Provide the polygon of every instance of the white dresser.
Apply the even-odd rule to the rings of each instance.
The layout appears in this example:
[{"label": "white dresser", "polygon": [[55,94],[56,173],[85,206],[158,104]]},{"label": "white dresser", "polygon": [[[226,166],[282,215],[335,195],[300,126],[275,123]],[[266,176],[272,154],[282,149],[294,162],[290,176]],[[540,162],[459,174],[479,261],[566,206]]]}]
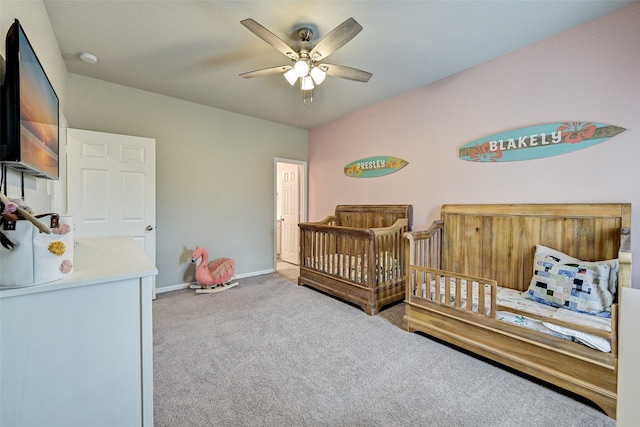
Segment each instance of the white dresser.
[{"label": "white dresser", "polygon": [[623,288],[621,298],[619,336],[619,358],[617,420],[617,427],[630,427],[637,426],[640,419],[640,406],[638,402],[640,398],[640,371],[637,364],[640,359],[640,332],[639,328],[640,312],[640,289],[632,288]]},{"label": "white dresser", "polygon": [[152,289],[152,279],[158,271],[131,237],[127,237],[79,238],[74,257],[74,271],[67,279],[25,288],[0,291],[0,425],[4,427],[55,426],[120,426],[153,426]]}]

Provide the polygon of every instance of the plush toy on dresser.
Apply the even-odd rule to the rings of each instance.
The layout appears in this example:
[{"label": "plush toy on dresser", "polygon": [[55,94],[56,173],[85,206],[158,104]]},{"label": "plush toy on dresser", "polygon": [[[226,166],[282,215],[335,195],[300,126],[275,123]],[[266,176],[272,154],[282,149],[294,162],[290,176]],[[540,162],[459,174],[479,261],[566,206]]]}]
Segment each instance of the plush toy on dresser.
[{"label": "plush toy on dresser", "polygon": [[17,288],[41,284],[61,279],[71,274],[73,270],[74,238],[72,223],[70,217],[61,217],[57,214],[51,213],[33,216],[33,211],[22,199],[9,199],[0,192],[0,288]]}]

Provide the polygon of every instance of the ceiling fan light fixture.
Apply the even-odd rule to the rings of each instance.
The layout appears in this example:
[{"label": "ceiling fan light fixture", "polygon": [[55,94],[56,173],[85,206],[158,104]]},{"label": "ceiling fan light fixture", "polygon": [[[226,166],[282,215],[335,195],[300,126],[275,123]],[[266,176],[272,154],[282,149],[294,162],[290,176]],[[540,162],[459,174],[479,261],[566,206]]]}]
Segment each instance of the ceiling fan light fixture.
[{"label": "ceiling fan light fixture", "polygon": [[312,89],[310,90],[301,90],[302,100],[303,98],[303,102],[306,106],[307,101],[312,102],[313,100],[314,90]]},{"label": "ceiling fan light fixture", "polygon": [[290,83],[289,84],[293,86],[296,82],[298,78],[298,76],[295,70],[293,68],[283,74],[286,80]]},{"label": "ceiling fan light fixture", "polygon": [[307,76],[309,72],[309,65],[307,61],[302,59],[297,61],[294,65],[294,69],[297,76],[302,78],[303,77]]},{"label": "ceiling fan light fixture", "polygon": [[324,80],[326,76],[326,72],[320,68],[318,67],[313,67],[310,74],[314,81],[316,85],[320,85]]},{"label": "ceiling fan light fixture", "polygon": [[304,91],[312,90],[314,87],[313,81],[312,77],[308,76],[301,78],[301,89]]}]

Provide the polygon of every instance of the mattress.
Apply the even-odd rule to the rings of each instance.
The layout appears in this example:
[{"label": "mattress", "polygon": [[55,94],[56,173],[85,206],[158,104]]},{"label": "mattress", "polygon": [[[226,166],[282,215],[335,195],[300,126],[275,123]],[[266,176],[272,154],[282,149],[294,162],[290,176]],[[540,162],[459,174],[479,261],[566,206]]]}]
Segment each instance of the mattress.
[{"label": "mattress", "polygon": [[[327,255],[320,255],[316,257],[308,257],[305,265],[311,268],[356,282],[361,283],[367,283],[368,268],[368,256],[339,254],[331,254]],[[385,281],[395,277],[399,277],[401,264],[390,252],[385,252],[376,255],[377,271],[382,280]]]}]

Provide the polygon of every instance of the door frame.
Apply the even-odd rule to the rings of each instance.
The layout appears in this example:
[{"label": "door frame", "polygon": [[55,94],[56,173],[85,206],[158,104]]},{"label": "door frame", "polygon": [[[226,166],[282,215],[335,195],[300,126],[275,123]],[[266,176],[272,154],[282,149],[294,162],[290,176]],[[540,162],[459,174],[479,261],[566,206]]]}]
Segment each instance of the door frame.
[{"label": "door frame", "polygon": [[274,210],[272,219],[273,229],[273,267],[274,271],[277,271],[277,224],[278,188],[278,163],[282,163],[296,165],[299,167],[299,174],[298,174],[300,181],[299,186],[300,190],[299,205],[300,214],[299,217],[299,222],[306,222],[308,213],[308,176],[307,161],[303,161],[276,157],[274,160],[274,189],[273,193],[274,199]]}]

